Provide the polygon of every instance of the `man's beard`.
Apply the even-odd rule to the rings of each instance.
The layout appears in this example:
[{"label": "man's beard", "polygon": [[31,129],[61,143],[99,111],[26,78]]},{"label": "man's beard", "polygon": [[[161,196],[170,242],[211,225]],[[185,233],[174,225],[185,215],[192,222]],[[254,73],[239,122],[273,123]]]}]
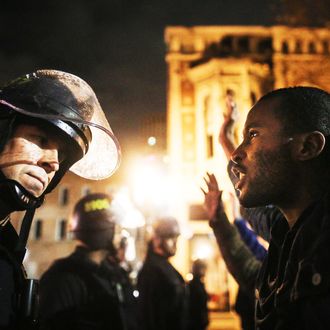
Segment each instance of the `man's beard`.
[{"label": "man's beard", "polygon": [[294,191],[294,186],[295,172],[293,163],[290,155],[290,151],[287,145],[283,145],[278,149],[274,151],[260,151],[255,154],[254,160],[254,164],[250,165],[250,168],[254,167],[255,174],[253,179],[248,180],[248,184],[247,191],[239,197],[241,205],[248,208],[251,207],[264,206],[272,204],[275,205],[279,205],[285,201]]}]

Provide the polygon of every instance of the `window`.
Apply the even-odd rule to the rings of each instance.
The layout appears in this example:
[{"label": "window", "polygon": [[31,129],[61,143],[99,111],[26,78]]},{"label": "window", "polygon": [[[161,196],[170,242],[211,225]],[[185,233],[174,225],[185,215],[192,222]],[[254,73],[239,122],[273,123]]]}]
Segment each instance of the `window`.
[{"label": "window", "polygon": [[81,196],[83,197],[91,193],[91,188],[88,186],[83,186],[81,190]]},{"label": "window", "polygon": [[67,220],[65,219],[61,219],[58,223],[57,225],[56,240],[65,240],[67,237]]},{"label": "window", "polygon": [[238,39],[238,48],[239,52],[241,52],[245,53],[249,52],[250,48],[249,42],[249,38],[246,36],[247,37],[242,37]]},{"label": "window", "polygon": [[37,219],[34,223],[33,234],[33,239],[38,240],[40,240],[42,237],[43,221],[41,219]]},{"label": "window", "polygon": [[302,53],[302,46],[301,41],[297,40],[295,47],[295,53],[299,54]]},{"label": "window", "polygon": [[59,191],[59,202],[60,206],[64,206],[68,205],[69,201],[69,192],[68,188],[64,187],[61,187]]},{"label": "window", "polygon": [[230,54],[233,50],[233,46],[234,42],[233,41],[233,37],[231,36],[225,36],[220,42],[220,48],[222,53],[226,54]]},{"label": "window", "polygon": [[212,129],[213,125],[212,118],[212,110],[210,104],[210,98],[208,95],[204,100],[204,115],[205,131],[206,157],[209,158],[213,157],[214,153],[213,152],[213,138]]},{"label": "window", "polygon": [[284,54],[288,54],[289,53],[289,49],[288,44],[285,40],[282,44],[282,53]]},{"label": "window", "polygon": [[183,106],[187,105],[188,106],[193,105],[194,101],[194,87],[192,83],[188,80],[186,79],[181,82],[181,102]]},{"label": "window", "polygon": [[265,54],[271,54],[272,52],[272,40],[269,38],[261,40],[260,40],[257,47],[257,51],[260,53]]},{"label": "window", "polygon": [[316,52],[316,48],[315,43],[311,41],[310,43],[309,41],[308,48],[308,52],[311,54],[315,54]]},{"label": "window", "polygon": [[207,142],[207,157],[209,158],[213,157],[214,153],[213,146],[213,136],[208,134],[207,133],[206,140],[207,138],[206,144]]}]

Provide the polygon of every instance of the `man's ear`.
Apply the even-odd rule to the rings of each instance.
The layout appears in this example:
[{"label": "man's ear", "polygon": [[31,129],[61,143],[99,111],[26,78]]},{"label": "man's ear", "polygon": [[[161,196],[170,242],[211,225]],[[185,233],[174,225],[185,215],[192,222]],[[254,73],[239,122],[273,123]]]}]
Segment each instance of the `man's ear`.
[{"label": "man's ear", "polygon": [[304,133],[299,135],[297,138],[297,143],[295,147],[294,153],[297,160],[303,161],[312,159],[318,157],[322,151],[325,145],[325,137],[321,132],[317,131],[313,131],[313,132]]}]

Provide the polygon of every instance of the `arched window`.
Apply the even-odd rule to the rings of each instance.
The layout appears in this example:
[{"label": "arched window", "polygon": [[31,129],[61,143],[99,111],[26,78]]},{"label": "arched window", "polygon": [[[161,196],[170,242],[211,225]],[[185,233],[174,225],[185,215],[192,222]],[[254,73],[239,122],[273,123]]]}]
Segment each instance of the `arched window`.
[{"label": "arched window", "polygon": [[242,37],[241,36],[238,40],[238,44],[237,42],[238,47],[238,51],[244,53],[246,53],[250,51],[250,49],[249,38],[246,36]]},{"label": "arched window", "polygon": [[288,44],[285,40],[282,44],[282,53],[284,54],[288,54],[289,53],[289,49]]},{"label": "arched window", "polygon": [[316,47],[314,42],[310,41],[308,45],[308,52],[311,54],[315,54],[316,52]]},{"label": "arched window", "polygon": [[300,54],[302,53],[302,44],[300,40],[297,40],[295,46],[295,53]]},{"label": "arched window", "polygon": [[267,39],[260,40],[257,46],[257,52],[263,54],[267,54],[272,52],[272,42],[271,38],[267,38]]},{"label": "arched window", "polygon": [[233,37],[231,36],[225,36],[220,42],[220,49],[221,53],[228,54],[232,53],[233,49]]}]

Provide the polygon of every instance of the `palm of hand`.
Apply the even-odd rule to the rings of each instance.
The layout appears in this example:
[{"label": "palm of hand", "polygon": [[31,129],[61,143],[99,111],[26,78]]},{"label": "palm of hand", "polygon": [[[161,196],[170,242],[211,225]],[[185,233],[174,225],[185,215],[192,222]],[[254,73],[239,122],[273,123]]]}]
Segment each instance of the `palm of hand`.
[{"label": "palm of hand", "polygon": [[202,189],[202,190],[204,194],[204,207],[207,213],[210,220],[211,220],[215,217],[216,213],[218,207],[220,202],[220,198],[222,193],[219,189],[217,181],[214,175],[215,174],[211,174],[207,173],[207,177],[203,178],[206,184],[208,189],[206,191]]}]

